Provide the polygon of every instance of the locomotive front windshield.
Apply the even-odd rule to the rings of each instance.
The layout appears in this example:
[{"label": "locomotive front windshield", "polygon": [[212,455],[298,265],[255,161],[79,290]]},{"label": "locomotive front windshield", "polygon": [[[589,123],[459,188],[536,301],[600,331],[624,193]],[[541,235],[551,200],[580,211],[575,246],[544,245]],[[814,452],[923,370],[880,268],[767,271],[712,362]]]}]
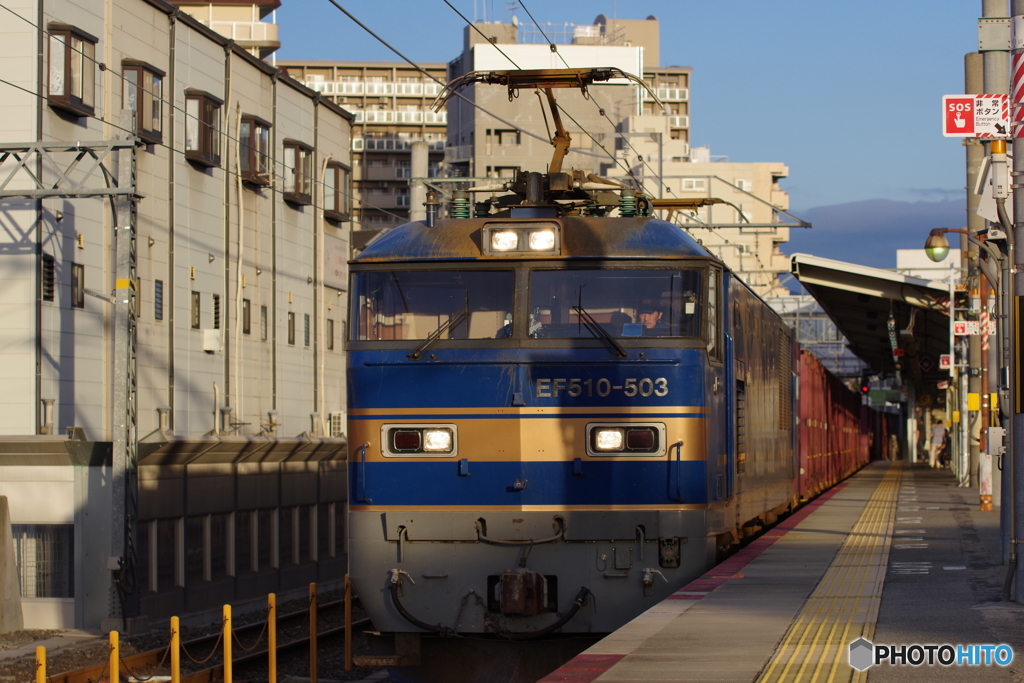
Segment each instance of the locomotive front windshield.
[{"label": "locomotive front windshield", "polygon": [[535,339],[561,339],[590,338],[600,335],[619,338],[700,338],[702,330],[705,271],[693,269],[638,268],[562,269],[539,268],[519,271],[527,287],[523,291],[529,322],[517,331],[513,321],[516,309],[516,273],[511,270],[429,270],[356,272],[353,279],[353,341],[390,341],[435,339],[506,339],[522,334]]},{"label": "locomotive front windshield", "polygon": [[358,273],[354,279],[355,322],[353,340],[422,340],[438,331],[444,339],[491,339],[511,321],[514,295],[514,274],[510,271],[397,271]]},{"label": "locomotive front windshield", "polygon": [[594,269],[590,270],[534,270],[530,280],[530,336],[540,338],[584,338],[594,336],[591,328],[597,323],[612,337],[698,337],[701,332],[702,273],[695,270]]}]

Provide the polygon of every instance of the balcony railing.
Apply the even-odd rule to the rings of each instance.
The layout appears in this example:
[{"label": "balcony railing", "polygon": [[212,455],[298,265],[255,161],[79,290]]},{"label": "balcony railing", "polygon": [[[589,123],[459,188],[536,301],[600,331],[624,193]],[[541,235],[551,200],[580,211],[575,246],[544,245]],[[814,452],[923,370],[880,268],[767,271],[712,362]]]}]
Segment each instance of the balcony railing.
[{"label": "balcony railing", "polygon": [[447,112],[413,111],[369,110],[354,110],[354,114],[356,123],[396,123],[419,124],[447,124]]},{"label": "balcony railing", "polygon": [[669,124],[670,128],[689,128],[689,123],[688,116],[670,116]]},{"label": "balcony railing", "polygon": [[[688,89],[684,88],[657,88],[655,91],[659,99],[663,101],[684,101],[688,100]],[[645,99],[649,101],[653,101],[649,93],[645,92]]]},{"label": "balcony railing", "polygon": [[440,91],[441,86],[435,83],[402,83],[380,82],[350,82],[314,80],[310,79],[305,82],[306,86],[326,95],[343,96],[358,95],[377,96],[386,95],[435,97]]},{"label": "balcony railing", "polygon": [[461,145],[463,146],[445,147],[445,163],[456,163],[470,160],[473,155],[473,145]]},{"label": "balcony railing", "polygon": [[[352,151],[407,151],[411,150],[412,143],[417,141],[398,138],[369,138],[355,137],[352,141]],[[426,141],[427,145],[428,151],[443,151],[445,147],[445,140],[438,140],[436,141]]]},{"label": "balcony railing", "polygon": [[209,22],[203,21],[209,28],[225,37],[237,42],[279,42],[279,28],[277,24],[258,22],[238,22],[216,21]]}]

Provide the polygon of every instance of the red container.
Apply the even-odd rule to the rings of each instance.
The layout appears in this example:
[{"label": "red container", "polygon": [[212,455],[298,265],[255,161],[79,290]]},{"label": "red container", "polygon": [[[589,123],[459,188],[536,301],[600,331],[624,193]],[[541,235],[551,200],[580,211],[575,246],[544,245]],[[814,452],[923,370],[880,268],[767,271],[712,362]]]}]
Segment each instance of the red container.
[{"label": "red container", "polygon": [[885,418],[861,403],[861,397],[849,389],[825,368],[815,356],[803,349],[800,354],[797,409],[799,418],[797,452],[798,465],[797,480],[797,492],[802,500],[807,500],[841,481],[868,463],[877,442],[887,443],[888,439],[878,439],[878,430],[888,423]]}]

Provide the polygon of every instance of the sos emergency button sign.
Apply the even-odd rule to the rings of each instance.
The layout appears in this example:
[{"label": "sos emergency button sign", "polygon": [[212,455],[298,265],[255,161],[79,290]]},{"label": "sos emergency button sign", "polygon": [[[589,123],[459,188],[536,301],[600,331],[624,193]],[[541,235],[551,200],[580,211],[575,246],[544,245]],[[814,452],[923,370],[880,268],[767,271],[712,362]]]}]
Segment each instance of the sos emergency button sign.
[{"label": "sos emergency button sign", "polygon": [[947,95],[943,97],[943,135],[947,137],[999,138],[1010,138],[1009,94],[978,94],[976,95]]}]

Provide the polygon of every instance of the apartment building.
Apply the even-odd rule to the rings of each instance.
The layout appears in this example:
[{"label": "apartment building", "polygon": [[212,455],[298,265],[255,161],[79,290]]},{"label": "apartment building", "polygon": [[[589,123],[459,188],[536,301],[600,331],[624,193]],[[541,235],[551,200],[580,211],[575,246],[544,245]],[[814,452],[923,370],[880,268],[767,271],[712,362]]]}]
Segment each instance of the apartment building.
[{"label": "apartment building", "polygon": [[11,0],[7,6],[20,17],[0,22],[0,71],[3,108],[0,143],[24,160],[23,167],[3,166],[12,179],[0,194],[0,308],[5,322],[0,333],[0,495],[8,498],[26,628],[127,628],[176,614],[215,613],[223,603],[265,605],[266,592],[303,593],[311,580],[329,584],[343,576],[346,481],[344,324],[347,305],[352,115],[163,0]]},{"label": "apartment building", "polygon": [[298,61],[281,60],[276,64],[292,77],[354,114],[352,146],[353,174],[355,192],[354,217],[357,228],[353,236],[353,246],[358,249],[382,229],[393,227],[409,220],[409,180],[411,176],[411,147],[413,142],[422,141],[428,144],[428,176],[439,176],[447,137],[447,111],[434,112],[430,106],[447,81],[446,64],[426,63],[420,65],[428,76],[405,63],[389,62]]},{"label": "apartment building", "polygon": [[204,2],[200,0],[173,0],[172,4],[177,6],[203,24],[223,36],[233,41],[240,47],[260,59],[264,59],[280,48],[278,25],[272,21],[267,21],[281,5],[280,0],[221,0],[217,2]]},{"label": "apartment building", "polygon": [[[504,87],[475,85],[463,89],[462,93],[480,108],[455,97],[448,101],[448,143],[445,160],[450,175],[462,177],[512,177],[520,170],[543,170],[550,161],[552,149],[549,140],[554,131],[545,102],[525,92],[511,102]],[[517,43],[520,26],[488,23],[464,27],[464,51],[449,64],[449,78],[453,79],[469,72],[514,69],[544,69],[586,66],[613,66],[631,74],[643,73],[644,48],[639,46],[562,44],[554,54],[547,44]],[[556,91],[556,98],[563,111],[562,122],[573,141],[564,162],[566,166],[600,173],[602,160],[608,161],[607,153],[600,149],[614,150],[617,121],[642,112],[642,88],[626,79],[617,79],[608,83],[588,87],[589,99],[569,90]]]}]

